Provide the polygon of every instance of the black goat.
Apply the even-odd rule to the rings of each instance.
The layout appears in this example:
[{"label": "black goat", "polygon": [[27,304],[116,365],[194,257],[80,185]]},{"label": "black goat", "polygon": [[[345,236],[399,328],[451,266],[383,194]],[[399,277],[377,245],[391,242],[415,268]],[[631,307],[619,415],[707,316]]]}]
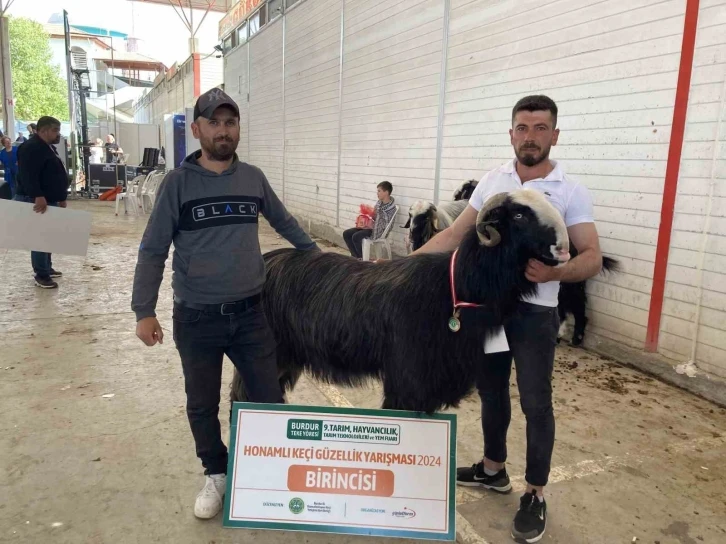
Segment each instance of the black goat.
[{"label": "black goat", "polygon": [[[558,335],[558,342],[561,341],[563,325],[567,318],[568,314],[573,316],[574,320],[574,325],[571,343],[574,347],[581,345],[583,341],[588,320],[586,316],[587,297],[586,292],[587,280],[575,283],[567,283],[561,282],[558,297],[558,310],[560,321],[560,332]],[[619,271],[621,265],[617,260],[603,255],[603,260],[602,271],[613,272]],[[572,259],[579,254],[577,249],[570,240],[570,250]]]},{"label": "black goat", "polygon": [[452,225],[455,220],[464,210],[478,183],[474,178],[463,183],[454,193],[454,201],[441,204],[437,207],[432,203],[420,200],[411,205],[407,222],[401,228],[409,229],[409,233],[406,239],[406,245],[408,252],[414,251],[423,245],[436,234]]},{"label": "black goat", "polygon": [[[554,265],[567,258],[568,244],[566,226],[553,206],[537,191],[519,191],[492,197],[479,212],[476,223],[454,254],[426,254],[375,264],[332,253],[306,252],[283,248],[264,255],[268,275],[263,292],[264,311],[277,341],[278,370],[284,391],[292,389],[304,370],[315,378],[332,383],[358,385],[370,379],[381,379],[384,392],[383,408],[431,412],[456,405],[473,390],[476,365],[481,364],[484,342],[512,315],[520,298],[534,292],[536,286],[523,275],[528,259],[535,257]],[[452,266],[456,299],[482,306],[460,309],[460,330],[456,331],[450,276]],[[246,399],[243,381],[235,370],[231,398],[232,402]]]},{"label": "black goat", "polygon": [[457,217],[461,214],[468,204],[468,200],[458,200],[460,201],[447,202],[436,207],[431,202],[417,201],[410,207],[408,221],[401,227],[409,229],[406,245],[408,252],[414,251],[423,245],[431,238],[439,232],[451,226]]},{"label": "black goat", "polygon": [[470,179],[462,184],[454,193],[454,201],[466,200],[470,199],[475,189],[478,184],[478,180],[474,179]]},{"label": "black goat", "polygon": [[[407,247],[410,252],[415,251],[424,245],[439,232],[450,226],[468,205],[468,201],[457,201],[441,205],[440,210],[446,211],[442,214],[431,202],[417,201],[411,207],[409,211],[409,219],[403,228],[409,228],[409,235],[407,239]],[[575,283],[561,283],[558,298],[558,309],[561,327],[557,342],[561,341],[563,325],[568,315],[572,315],[575,321],[571,343],[574,347],[582,344],[587,323],[586,310],[587,301],[586,292],[587,280]],[[615,272],[619,270],[619,262],[611,257],[603,256],[603,272],[611,271]],[[579,253],[570,239],[571,256],[574,257]]]}]

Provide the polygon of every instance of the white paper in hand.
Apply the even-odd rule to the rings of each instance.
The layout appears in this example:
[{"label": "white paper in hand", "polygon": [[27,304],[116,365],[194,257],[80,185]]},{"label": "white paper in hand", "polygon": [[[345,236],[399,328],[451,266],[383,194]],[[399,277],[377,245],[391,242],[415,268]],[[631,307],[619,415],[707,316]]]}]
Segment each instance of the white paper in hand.
[{"label": "white paper in hand", "polygon": [[488,354],[509,351],[509,347],[506,335],[503,327],[500,327],[500,329],[494,333],[494,335],[490,337],[485,340],[485,354]]},{"label": "white paper in hand", "polygon": [[91,225],[91,213],[87,212],[49,206],[44,214],[33,212],[33,204],[23,202],[0,199],[0,248],[36,251],[61,254],[86,256],[88,247]]}]

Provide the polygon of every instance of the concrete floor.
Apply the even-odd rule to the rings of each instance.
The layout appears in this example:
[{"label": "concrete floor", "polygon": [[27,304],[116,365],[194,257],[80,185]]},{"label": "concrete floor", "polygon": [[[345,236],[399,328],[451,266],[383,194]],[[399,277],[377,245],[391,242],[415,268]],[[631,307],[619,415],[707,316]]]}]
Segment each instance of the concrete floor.
[{"label": "concrete floor", "polygon": [[[39,543],[244,543],[257,541],[280,544],[292,537],[288,533],[223,529],[220,518],[204,522],[194,518],[191,505],[203,479],[184,412],[184,391],[179,361],[171,336],[170,270],[166,273],[157,310],[167,333],[165,345],[147,349],[135,336],[130,298],[136,251],[147,217],[113,216],[113,203],[76,201],[70,207],[94,212],[91,244],[86,258],[55,256],[54,265],[65,273],[58,291],[42,291],[33,285],[28,253],[0,251],[0,340],[3,346],[0,371],[0,542]],[[548,496],[549,519],[546,543],[726,543],[726,510],[723,483],[726,478],[726,411],[701,399],[580,350],[562,347],[557,355],[555,382],[557,437]],[[458,489],[458,540],[472,544],[510,542],[509,529],[523,485],[524,439],[522,414],[515,403],[509,441],[509,468],[517,492],[504,496]],[[304,381],[291,396],[291,403],[378,407],[380,389],[335,389]],[[459,408],[458,464],[469,465],[481,457],[482,442],[478,400],[471,397]],[[380,542],[386,540],[299,533],[291,538],[310,544]],[[263,251],[286,245],[265,225],[261,236]],[[230,363],[225,369],[225,392],[232,374]]]}]

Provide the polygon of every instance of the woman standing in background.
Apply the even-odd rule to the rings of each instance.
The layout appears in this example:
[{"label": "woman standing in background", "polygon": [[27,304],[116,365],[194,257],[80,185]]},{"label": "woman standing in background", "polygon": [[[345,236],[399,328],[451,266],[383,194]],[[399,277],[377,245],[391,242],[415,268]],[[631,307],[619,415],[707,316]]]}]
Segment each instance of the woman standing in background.
[{"label": "woman standing in background", "polygon": [[99,164],[103,163],[104,153],[105,152],[103,142],[100,137],[95,139],[95,145],[90,148],[90,164]]}]

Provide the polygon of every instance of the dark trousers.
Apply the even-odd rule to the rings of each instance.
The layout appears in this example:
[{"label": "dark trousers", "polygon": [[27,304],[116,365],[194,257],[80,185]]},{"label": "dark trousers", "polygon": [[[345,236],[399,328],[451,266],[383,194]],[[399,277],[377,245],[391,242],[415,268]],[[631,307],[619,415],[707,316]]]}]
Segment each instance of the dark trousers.
[{"label": "dark trousers", "polygon": [[[50,276],[52,265],[51,253],[40,252],[36,251],[31,251],[31,263],[36,277],[44,279],[50,278]],[[30,203],[34,203],[35,199],[32,197],[21,195],[16,195],[13,200]],[[57,206],[57,202],[48,202],[48,206]]]},{"label": "dark trousers", "polygon": [[363,239],[371,237],[372,233],[372,229],[366,229],[352,228],[343,232],[343,236],[346,244],[353,257],[362,258],[362,247]]},{"label": "dark trousers", "polygon": [[246,386],[249,402],[270,403],[284,403],[283,396],[278,380],[276,361],[276,344],[260,303],[240,313],[225,315],[193,309],[175,303],[173,313],[173,337],[181,358],[184,376],[188,418],[195,443],[197,456],[201,459],[206,475],[227,473],[227,449],[221,439],[220,423],[218,418],[220,398],[223,356],[228,356],[242,377]]},{"label": "dark trousers", "polygon": [[518,314],[504,327],[511,351],[486,355],[477,377],[477,386],[482,402],[482,425],[484,437],[484,455],[493,462],[504,463],[507,457],[506,437],[511,417],[510,388],[509,383],[513,356],[515,364],[521,407],[525,416],[527,448],[525,480],[531,485],[542,486],[547,485],[555,436],[555,423],[552,401],[552,380],[555,349],[559,323],[557,308],[552,308],[520,302]]}]

